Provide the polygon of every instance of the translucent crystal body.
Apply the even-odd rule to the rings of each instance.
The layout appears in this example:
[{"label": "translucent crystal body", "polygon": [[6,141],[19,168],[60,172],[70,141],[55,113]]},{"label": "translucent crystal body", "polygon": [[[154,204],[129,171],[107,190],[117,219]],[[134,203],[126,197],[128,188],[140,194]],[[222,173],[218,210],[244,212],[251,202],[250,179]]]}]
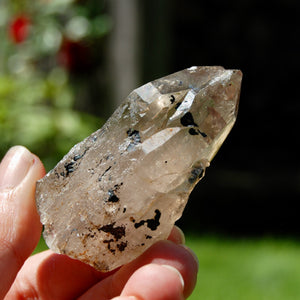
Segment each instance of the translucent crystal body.
[{"label": "translucent crystal body", "polygon": [[56,252],[62,253],[91,265],[100,271],[109,271],[134,259],[157,241],[168,237],[174,223],[182,214],[190,193],[195,185],[203,176],[206,168],[218,150],[234,124],[237,112],[242,74],[237,70],[226,70],[221,67],[192,67],[148,83],[133,91],[114,113],[103,127],[75,146],[70,151],[46,176],[37,183],[36,202],[44,228],[44,237],[49,247]]}]

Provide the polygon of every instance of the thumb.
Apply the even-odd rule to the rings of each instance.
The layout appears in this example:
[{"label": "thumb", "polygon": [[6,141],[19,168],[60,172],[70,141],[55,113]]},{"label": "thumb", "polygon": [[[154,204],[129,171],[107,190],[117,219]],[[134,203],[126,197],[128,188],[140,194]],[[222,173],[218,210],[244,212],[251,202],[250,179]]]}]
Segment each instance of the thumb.
[{"label": "thumb", "polygon": [[0,284],[0,300],[4,297],[14,280],[16,275],[26,259],[31,253],[38,242],[41,232],[41,226],[35,204],[35,189],[36,181],[46,174],[44,168],[38,157],[29,152],[27,149],[21,146],[16,146],[9,150],[3,159],[0,165],[0,274],[2,274]]}]

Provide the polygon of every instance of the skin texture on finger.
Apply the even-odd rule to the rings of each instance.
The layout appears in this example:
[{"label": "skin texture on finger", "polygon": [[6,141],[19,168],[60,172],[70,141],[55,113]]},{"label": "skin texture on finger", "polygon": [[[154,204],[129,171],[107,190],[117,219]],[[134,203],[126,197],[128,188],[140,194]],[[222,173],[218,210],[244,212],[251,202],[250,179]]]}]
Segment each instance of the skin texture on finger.
[{"label": "skin texture on finger", "polygon": [[92,267],[77,260],[72,259],[67,256],[54,253],[50,250],[47,250],[31,257],[27,260],[18,275],[12,287],[8,293],[6,299],[32,299],[36,298],[45,300],[60,299],[75,299],[100,280],[110,275],[110,273],[102,273],[97,271]]},{"label": "skin texture on finger", "polygon": [[183,280],[179,272],[174,268],[167,266],[160,265],[154,264],[149,264],[138,269],[130,278],[126,284],[122,292],[121,296],[135,296],[139,299],[148,300],[181,300],[185,299],[183,295]]},{"label": "skin texture on finger", "polygon": [[45,175],[45,170],[39,158],[32,154],[25,147],[17,146],[10,149],[0,164],[0,272],[1,276],[0,287],[0,299],[2,299],[8,290],[16,275],[26,259],[34,249],[39,239],[41,231],[41,226],[35,203],[35,187],[36,181]]},{"label": "skin texture on finger", "polygon": [[168,239],[176,244],[185,244],[185,237],[183,232],[179,227],[175,225],[172,229],[170,234],[168,238]]},{"label": "skin texture on finger", "polygon": [[[73,299],[78,297],[95,284],[101,280],[115,273],[117,270],[107,273],[102,273],[87,265],[64,255],[56,254],[49,250],[33,256],[28,259],[19,273],[14,284],[8,294],[6,299],[18,299],[18,297],[29,298],[33,298],[37,296],[43,299]],[[184,236],[182,232],[178,227],[174,227],[170,234],[169,239],[180,244],[184,241]]]},{"label": "skin texture on finger", "polygon": [[162,265],[168,265],[173,267],[179,271],[183,278],[185,284],[183,292],[183,296],[186,298],[190,295],[195,286],[197,277],[198,265],[194,255],[185,247],[181,245],[177,245],[169,241],[161,241],[151,247],[139,257],[130,263],[122,267],[115,273],[112,276],[108,277],[93,287],[80,298],[82,300],[88,300],[97,298],[100,299],[109,299],[121,295],[123,289],[128,281],[138,269],[145,265],[153,264]]}]

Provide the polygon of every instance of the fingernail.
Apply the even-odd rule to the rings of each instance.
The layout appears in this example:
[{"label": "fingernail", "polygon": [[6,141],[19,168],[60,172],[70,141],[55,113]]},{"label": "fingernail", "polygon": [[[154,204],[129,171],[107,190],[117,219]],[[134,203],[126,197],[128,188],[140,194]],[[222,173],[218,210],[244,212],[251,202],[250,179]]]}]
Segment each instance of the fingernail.
[{"label": "fingernail", "polygon": [[117,297],[116,297],[110,300],[138,300],[140,299],[134,296],[119,296]]},{"label": "fingernail", "polygon": [[32,154],[24,147],[20,146],[15,146],[10,149],[4,157],[0,165],[0,188],[14,188],[20,184],[27,174],[30,168],[34,162],[34,158]]},{"label": "fingernail", "polygon": [[169,269],[170,270],[171,270],[177,274],[180,279],[182,287],[183,290],[184,288],[184,282],[183,278],[181,274],[177,269],[172,266],[168,265],[160,265],[162,266]]}]

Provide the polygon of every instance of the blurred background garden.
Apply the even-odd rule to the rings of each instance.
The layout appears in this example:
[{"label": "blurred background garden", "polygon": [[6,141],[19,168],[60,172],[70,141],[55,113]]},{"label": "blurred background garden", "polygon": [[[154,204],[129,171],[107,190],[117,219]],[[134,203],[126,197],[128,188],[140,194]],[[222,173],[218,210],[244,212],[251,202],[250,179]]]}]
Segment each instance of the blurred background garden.
[{"label": "blurred background garden", "polygon": [[[183,216],[178,223],[187,233],[187,243],[199,255],[200,267],[197,287],[190,299],[273,299],[300,299],[300,232],[297,201],[300,195],[300,180],[298,152],[298,125],[300,105],[298,93],[299,63],[299,26],[298,22],[299,2],[295,0],[262,1],[254,0],[202,1],[156,0],[0,0],[0,159],[12,145],[22,144],[42,158],[47,170],[51,169],[73,145],[100,127],[130,91],[142,84],[193,65],[221,65],[227,68],[240,68],[244,73],[238,119],[234,128],[202,180],[193,192]],[[44,247],[42,241],[37,251]]]}]

